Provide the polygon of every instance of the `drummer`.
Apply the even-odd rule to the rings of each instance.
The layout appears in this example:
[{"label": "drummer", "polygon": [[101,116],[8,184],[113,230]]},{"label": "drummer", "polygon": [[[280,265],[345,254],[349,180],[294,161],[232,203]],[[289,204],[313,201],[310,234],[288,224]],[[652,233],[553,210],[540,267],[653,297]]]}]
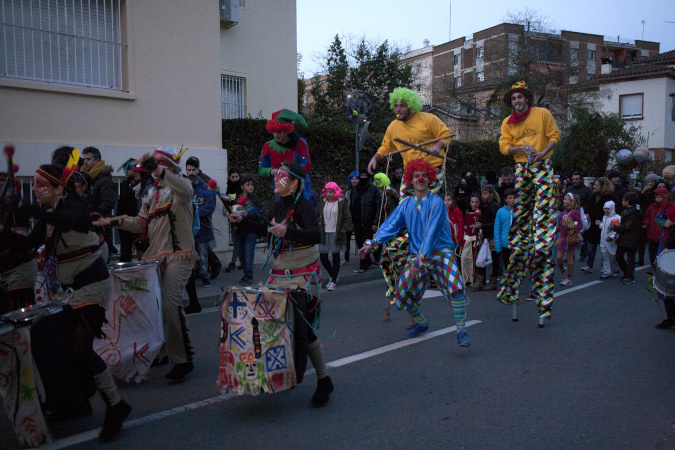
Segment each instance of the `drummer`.
[{"label": "drummer", "polygon": [[[11,194],[15,192],[17,197],[20,196],[20,183],[16,182],[16,190],[10,188],[0,203],[2,207],[2,215],[0,225],[0,314],[32,305],[36,299],[33,288],[37,274],[37,262],[33,257],[33,253],[27,240],[29,225],[29,216],[25,207],[11,198]],[[0,186],[4,183],[6,177],[0,174]]]},{"label": "drummer", "polygon": [[[302,167],[292,162],[283,162],[274,176],[275,185],[274,192],[280,199],[273,206],[269,218],[270,224],[250,216],[237,213],[228,213],[229,221],[241,223],[240,228],[246,228],[259,235],[269,235],[269,253],[274,259],[267,286],[285,289],[304,289],[312,295],[307,307],[307,311],[313,311],[318,301],[319,282],[321,281],[318,248],[321,238],[320,228],[317,216],[311,204],[303,195],[303,184],[306,174]],[[316,390],[310,402],[314,406],[321,406],[325,405],[334,389],[331,379],[328,375],[322,344],[311,328],[309,331],[307,353],[316,371],[318,380]],[[314,311],[305,319],[311,324],[314,320]]]},{"label": "drummer", "polygon": [[[93,341],[95,337],[103,338],[101,327],[105,321],[105,307],[111,291],[111,284],[107,267],[101,256],[97,233],[91,231],[91,218],[86,204],[74,191],[70,178],[76,167],[79,152],[72,148],[71,159],[67,167],[50,164],[40,166],[35,175],[35,183],[32,189],[42,208],[38,214],[39,220],[29,237],[34,246],[44,243],[48,252],[55,255],[57,263],[57,279],[68,297],[65,309],[68,315],[68,323],[74,359],[87,376],[92,378],[106,404],[105,418],[99,438],[103,442],[112,440],[120,433],[124,419],[131,413],[131,406],[121,398],[112,376],[105,363],[93,349]],[[90,415],[90,411],[81,411],[79,415]]]}]

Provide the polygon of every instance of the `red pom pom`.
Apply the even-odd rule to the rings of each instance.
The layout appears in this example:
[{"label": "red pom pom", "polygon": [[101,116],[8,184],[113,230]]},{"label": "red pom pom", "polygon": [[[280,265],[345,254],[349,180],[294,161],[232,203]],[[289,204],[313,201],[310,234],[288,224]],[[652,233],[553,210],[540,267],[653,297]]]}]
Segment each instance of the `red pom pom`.
[{"label": "red pom pom", "polygon": [[209,187],[215,189],[219,186],[218,185],[216,181],[217,180],[212,179],[211,178],[208,182]]},{"label": "red pom pom", "polygon": [[7,158],[7,159],[11,159],[13,157],[15,150],[13,146],[11,145],[6,145],[4,148],[4,153]]},{"label": "red pom pom", "polygon": [[244,207],[246,206],[247,201],[245,197],[239,197],[238,199],[237,197],[236,203],[241,206]]},{"label": "red pom pom", "polygon": [[19,166],[17,164],[13,164],[12,167],[12,169],[15,174],[18,173],[19,169]]}]

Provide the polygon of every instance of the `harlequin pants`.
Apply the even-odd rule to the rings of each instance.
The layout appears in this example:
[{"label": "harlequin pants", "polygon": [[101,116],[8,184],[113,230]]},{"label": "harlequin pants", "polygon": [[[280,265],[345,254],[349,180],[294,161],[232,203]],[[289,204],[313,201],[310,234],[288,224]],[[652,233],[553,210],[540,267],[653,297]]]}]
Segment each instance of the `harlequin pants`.
[{"label": "harlequin pants", "polygon": [[[398,281],[400,275],[409,253],[408,234],[404,227],[394,239],[389,242],[383,252],[380,260],[380,264],[387,286],[386,297],[394,304],[394,294]],[[436,195],[442,188],[445,175],[445,166],[437,168],[437,180],[431,183],[430,191]],[[400,202],[414,195],[414,190],[402,183],[400,190]]]},{"label": "harlequin pants", "polygon": [[552,255],[553,237],[555,229],[556,209],[554,198],[553,173],[550,159],[533,164],[525,163],[516,163],[516,195],[514,215],[510,233],[511,258],[503,277],[497,297],[504,304],[518,303],[520,285],[529,267],[532,278],[532,292],[537,301],[539,317],[550,317],[554,291],[554,267]]},{"label": "harlequin pants", "polygon": [[411,278],[410,272],[414,255],[408,257],[394,294],[394,302],[399,310],[404,310],[420,304],[429,282],[430,277],[434,280],[443,294],[451,304],[458,329],[464,328],[466,299],[463,294],[463,285],[459,269],[455,261],[453,249],[432,250],[429,261],[417,277]]}]

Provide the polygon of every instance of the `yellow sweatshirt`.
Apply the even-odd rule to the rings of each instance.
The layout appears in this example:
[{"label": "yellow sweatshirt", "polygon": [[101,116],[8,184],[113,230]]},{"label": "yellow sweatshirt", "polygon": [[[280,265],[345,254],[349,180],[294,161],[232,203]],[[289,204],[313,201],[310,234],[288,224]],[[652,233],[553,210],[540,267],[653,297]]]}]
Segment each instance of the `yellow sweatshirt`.
[{"label": "yellow sweatshirt", "polygon": [[[392,139],[397,138],[416,144],[453,133],[439,118],[432,114],[421,112],[415,112],[407,121],[395,120],[388,126],[380,148],[378,149],[377,153],[384,157],[389,153],[406,147],[406,145],[396,142]],[[424,152],[414,149],[401,153],[405,165],[413,159],[423,158],[436,167],[441,166],[443,162],[444,150],[441,150],[439,157],[431,156]],[[430,149],[436,143],[426,146]]]},{"label": "yellow sweatshirt", "polygon": [[[512,146],[524,145],[526,142],[534,147],[538,152],[542,152],[546,147],[549,141],[553,141],[557,144],[560,140],[560,132],[556,123],[550,112],[544,108],[530,106],[531,110],[528,117],[522,122],[515,124],[507,124],[508,117],[504,119],[501,128],[501,136],[499,140],[501,154],[508,155],[508,148]],[[522,153],[517,153],[513,155],[516,162],[527,162],[527,157]],[[545,159],[550,158],[552,154],[552,150],[546,155]]]}]

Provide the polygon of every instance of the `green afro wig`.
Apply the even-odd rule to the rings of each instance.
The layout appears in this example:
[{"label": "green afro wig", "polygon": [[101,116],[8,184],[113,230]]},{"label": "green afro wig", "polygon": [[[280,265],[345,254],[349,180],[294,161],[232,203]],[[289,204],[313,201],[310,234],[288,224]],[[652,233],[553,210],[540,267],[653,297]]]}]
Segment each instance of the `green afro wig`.
[{"label": "green afro wig", "polygon": [[394,89],[392,93],[389,94],[389,99],[391,110],[395,109],[395,103],[398,101],[403,101],[407,104],[409,109],[413,112],[417,112],[421,111],[423,105],[417,93],[412,90],[407,88],[400,87]]}]

